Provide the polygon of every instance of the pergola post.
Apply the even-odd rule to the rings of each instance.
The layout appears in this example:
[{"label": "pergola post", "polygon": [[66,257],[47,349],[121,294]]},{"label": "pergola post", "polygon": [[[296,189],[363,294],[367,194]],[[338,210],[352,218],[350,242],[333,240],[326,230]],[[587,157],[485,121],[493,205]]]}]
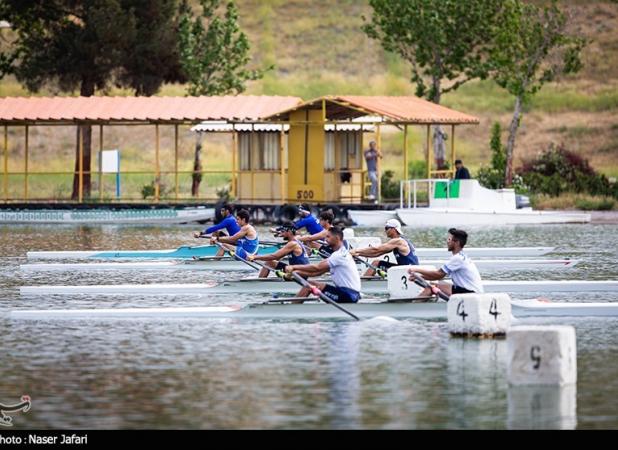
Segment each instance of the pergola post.
[{"label": "pergola post", "polygon": [[29,196],[28,193],[28,183],[29,161],[29,127],[27,124],[25,127],[25,148],[24,171],[24,198],[27,202]]},{"label": "pergola post", "polygon": [[6,124],[4,127],[4,156],[3,173],[4,171],[3,181],[4,195],[5,201],[8,201],[8,127]]},{"label": "pergola post", "polygon": [[284,129],[282,125],[279,135],[279,148],[280,154],[279,152],[280,166],[280,200],[282,204],[285,203],[285,195],[284,191],[285,187],[285,180],[284,157]]},{"label": "pergola post", "polygon": [[[381,158],[377,158],[377,166],[378,182],[377,189],[378,187],[378,192],[377,199],[380,204],[382,199],[381,196]],[[382,152],[381,139],[381,126],[378,124],[376,127],[376,135],[377,145],[378,151]]]},{"label": "pergola post", "polygon": [[179,177],[178,173],[179,167],[179,148],[178,144],[179,138],[179,125],[175,123],[174,128],[174,158],[175,170],[174,168],[175,174],[175,196],[176,202],[179,198]]},{"label": "pergola post", "polygon": [[451,169],[453,178],[454,178],[455,172],[455,161],[456,157],[455,148],[454,142],[455,144],[455,124],[451,125]]},{"label": "pergola post", "polygon": [[408,124],[404,125],[404,139],[403,152],[404,176],[404,180],[408,180],[409,176],[408,165]]},{"label": "pergola post", "polygon": [[101,123],[99,126],[99,171],[98,175],[99,181],[99,200],[102,201],[103,195],[103,187],[102,164],[102,159],[103,143],[104,139],[103,134],[103,126]]},{"label": "pergola post", "polygon": [[81,203],[83,202],[83,150],[84,152],[83,145],[83,138],[82,127],[78,123],[78,202]]},{"label": "pergola post", "polygon": [[431,174],[433,155],[433,150],[430,144],[431,144],[430,140],[431,130],[430,131],[431,126],[427,124],[427,133],[426,137],[427,151],[427,178],[431,180]]},{"label": "pergola post", "polygon": [[237,197],[237,164],[238,142],[238,133],[235,128],[235,124],[232,127],[232,163],[231,186],[231,194],[233,197]]},{"label": "pergola post", "polygon": [[156,138],[155,147],[155,201],[158,202],[160,198],[160,159],[159,161],[160,153],[160,142],[159,125],[158,122],[155,126],[155,140]]}]

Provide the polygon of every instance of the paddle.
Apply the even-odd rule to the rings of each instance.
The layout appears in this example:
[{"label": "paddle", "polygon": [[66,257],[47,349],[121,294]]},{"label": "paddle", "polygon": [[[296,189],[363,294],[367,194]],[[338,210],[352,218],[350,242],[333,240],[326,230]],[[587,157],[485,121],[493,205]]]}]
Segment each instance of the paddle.
[{"label": "paddle", "polygon": [[[285,242],[271,241],[261,241],[259,245],[261,246],[259,247],[281,246],[285,244]],[[195,238],[199,239],[206,238],[204,239],[209,239],[213,236],[209,235],[194,235]]]},{"label": "paddle", "polygon": [[304,287],[308,287],[311,291],[311,293],[315,295],[325,302],[337,308],[343,312],[347,314],[359,322],[360,320],[357,316],[329,298],[319,289],[315,286],[312,285],[306,280],[296,273],[292,272],[291,274],[294,280],[299,284]]},{"label": "paddle", "polygon": [[[312,293],[325,302],[337,308],[350,316],[356,320],[361,321],[358,317],[329,298],[316,287],[312,285],[306,280],[296,273],[292,272],[291,275],[293,280],[304,287],[308,287]],[[275,273],[279,277],[288,280],[285,272],[273,268],[258,261],[252,261],[252,263]],[[249,262],[239,257],[232,251],[226,248],[219,243],[215,243],[236,258],[245,262],[249,265],[251,265]]]},{"label": "paddle", "polygon": [[[368,268],[376,270],[377,275],[384,279],[387,277],[387,272],[374,266],[367,261],[357,256],[352,256],[355,261],[359,262],[364,265]],[[310,249],[313,254],[317,254],[327,259],[330,255],[318,249],[310,248],[305,246],[306,249]],[[317,241],[320,243],[325,243],[322,241]]]},{"label": "paddle", "polygon": [[238,256],[235,251],[229,249],[222,244],[218,242],[215,242],[215,245],[222,249],[226,252],[230,254],[235,259],[243,262],[255,270],[259,270],[253,263],[246,260],[245,259]]},{"label": "paddle", "polygon": [[433,294],[437,296],[441,299],[448,302],[450,298],[448,295],[443,292],[436,286],[431,284],[423,278],[419,273],[413,272],[412,277],[415,279],[411,280],[418,285],[425,288],[429,288]]}]

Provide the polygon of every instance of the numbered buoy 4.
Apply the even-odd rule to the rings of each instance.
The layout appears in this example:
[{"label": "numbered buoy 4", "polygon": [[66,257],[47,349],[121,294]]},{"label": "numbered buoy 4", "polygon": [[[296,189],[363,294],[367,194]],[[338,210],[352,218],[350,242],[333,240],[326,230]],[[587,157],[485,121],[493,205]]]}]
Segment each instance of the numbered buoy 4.
[{"label": "numbered buoy 4", "polygon": [[508,382],[513,385],[564,385],[577,383],[576,336],[574,326],[517,326],[510,329],[507,336],[508,358]]},{"label": "numbered buoy 4", "polygon": [[500,293],[493,293],[489,294],[457,294],[450,297],[447,308],[448,328],[451,335],[466,337],[491,337],[504,336],[509,328],[512,316],[510,298],[508,294]]},{"label": "numbered buoy 4", "polygon": [[423,287],[417,285],[414,281],[410,281],[409,276],[408,269],[416,267],[423,268],[431,270],[435,270],[435,266],[423,265],[417,266],[396,266],[387,270],[387,285],[390,298],[395,299],[409,299],[418,297],[423,292]]}]

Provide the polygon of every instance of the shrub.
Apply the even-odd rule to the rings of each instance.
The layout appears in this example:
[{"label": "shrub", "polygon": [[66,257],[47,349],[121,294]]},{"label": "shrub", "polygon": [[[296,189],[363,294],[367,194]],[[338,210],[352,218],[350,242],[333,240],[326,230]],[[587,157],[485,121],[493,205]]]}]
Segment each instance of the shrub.
[{"label": "shrub", "polygon": [[395,199],[399,197],[400,193],[400,180],[394,179],[394,172],[391,170],[387,170],[382,174],[381,181],[381,194],[382,198],[387,199]]},{"label": "shrub", "polygon": [[535,193],[557,196],[565,192],[584,193],[592,195],[608,195],[617,198],[618,190],[615,183],[610,183],[606,176],[598,173],[590,166],[588,161],[575,153],[565,149],[563,145],[557,146],[552,144],[548,149],[535,158],[524,162],[519,172],[525,184]]}]

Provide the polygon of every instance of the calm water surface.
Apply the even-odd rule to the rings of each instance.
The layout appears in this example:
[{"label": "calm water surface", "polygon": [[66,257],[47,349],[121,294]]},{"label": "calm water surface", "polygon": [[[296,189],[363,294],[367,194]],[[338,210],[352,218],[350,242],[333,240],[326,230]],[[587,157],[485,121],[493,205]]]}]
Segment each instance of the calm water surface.
[{"label": "calm water surface", "polygon": [[[0,403],[15,403],[23,393],[32,396],[32,410],[13,416],[15,428],[480,428],[618,428],[618,319],[529,319],[526,323],[562,323],[576,326],[578,350],[578,384],[570,388],[509,388],[506,379],[506,341],[450,339],[443,321],[402,320],[398,322],[302,321],[215,319],[185,320],[11,321],[6,314],[11,309],[36,308],[186,306],[249,303],[257,299],[249,295],[202,297],[69,296],[20,298],[18,289],[20,285],[59,284],[194,282],[223,279],[225,273],[189,271],[21,274],[19,268],[29,250],[65,250],[169,248],[192,242],[192,227],[144,227],[0,226],[0,319],[2,362],[0,368]],[[470,246],[557,246],[557,251],[549,257],[570,257],[583,260],[578,267],[565,273],[524,272],[491,274],[492,279],[618,279],[616,225],[574,225],[471,229]],[[417,246],[443,246],[446,229],[407,231]],[[576,294],[553,295],[552,299],[564,301],[618,301],[614,292],[583,297]],[[380,234],[382,230],[356,229],[357,235]]]}]

